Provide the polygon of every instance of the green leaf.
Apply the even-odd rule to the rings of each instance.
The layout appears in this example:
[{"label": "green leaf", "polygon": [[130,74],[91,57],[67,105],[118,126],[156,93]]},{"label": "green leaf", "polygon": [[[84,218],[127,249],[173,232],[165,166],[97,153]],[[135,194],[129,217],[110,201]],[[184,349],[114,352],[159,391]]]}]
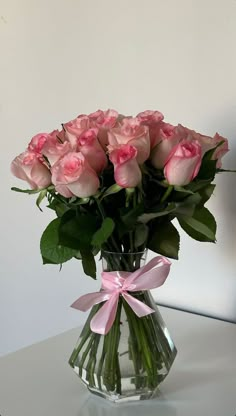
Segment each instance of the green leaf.
[{"label": "green leaf", "polygon": [[140,215],[143,214],[144,208],[144,207],[143,203],[139,203],[135,208],[126,210],[126,212],[125,213],[121,215],[121,219],[123,223],[124,223],[126,227],[131,228],[135,225]]},{"label": "green leaf", "polygon": [[182,204],[177,207],[175,211],[175,216],[181,215],[185,215],[191,217],[192,217],[195,211],[196,207],[197,206],[193,204],[191,205],[186,205]]},{"label": "green leaf", "polygon": [[203,162],[211,160],[214,153],[216,149],[220,147],[224,142],[224,140],[223,140],[219,142],[214,148],[210,149],[205,153],[203,158]]},{"label": "green leaf", "polygon": [[176,208],[175,213],[176,215],[180,214],[189,216],[193,216],[196,206],[201,200],[201,195],[198,193],[194,193],[186,198],[182,201],[178,203],[176,203]]},{"label": "green leaf", "polygon": [[145,224],[149,222],[150,220],[163,216],[168,215],[176,210],[176,204],[174,203],[169,203],[167,207],[163,210],[157,211],[158,212],[145,213],[141,215],[138,217],[138,221]]},{"label": "green leaf", "polygon": [[149,249],[157,253],[174,259],[178,259],[178,255],[180,242],[180,238],[179,234],[177,230],[171,222],[163,222],[155,225],[157,226],[149,232],[152,234],[150,240],[147,245]]},{"label": "green leaf", "polygon": [[67,205],[62,202],[60,202],[55,199],[47,206],[47,207],[55,211],[58,217],[62,217],[65,213],[66,212],[70,209]]},{"label": "green leaf", "polygon": [[106,217],[103,221],[103,222],[100,229],[96,231],[92,238],[92,245],[96,246],[101,248],[102,246],[108,239],[111,235],[115,227],[115,224],[111,217]]},{"label": "green leaf", "polygon": [[201,167],[197,176],[197,179],[209,180],[213,180],[217,171],[217,160],[212,160],[213,155],[216,149],[220,147],[224,142],[224,140],[223,140],[217,144],[214,148],[207,151],[204,155],[202,160]]},{"label": "green leaf", "polygon": [[195,193],[191,193],[193,194],[189,196],[182,201],[183,202],[178,203],[178,205],[196,205],[200,202],[201,198],[200,194],[197,192]]},{"label": "green leaf", "polygon": [[76,255],[77,251],[70,248],[64,246],[59,243],[59,235],[60,219],[56,218],[49,224],[43,233],[41,238],[40,245],[41,254],[43,259],[44,264],[48,263],[52,263],[57,264],[63,263],[69,260]]},{"label": "green leaf", "polygon": [[178,192],[185,194],[192,194],[193,192],[189,189],[183,188],[185,187],[175,185],[174,188],[175,191]]},{"label": "green leaf", "polygon": [[208,185],[201,189],[198,193],[200,194],[201,198],[200,203],[198,205],[203,207],[204,205],[209,199],[212,195],[214,191],[216,185],[214,184],[208,184]]},{"label": "green leaf", "polygon": [[134,245],[136,249],[141,246],[146,244],[148,237],[149,229],[147,225],[140,223],[136,225],[134,233]]},{"label": "green leaf", "polygon": [[37,207],[40,209],[41,212],[42,210],[40,206],[41,203],[46,196],[47,194],[47,189],[43,189],[43,191],[42,189],[38,196],[36,202]]},{"label": "green leaf", "polygon": [[90,247],[94,233],[97,231],[99,225],[96,217],[88,213],[77,213],[73,210],[68,210],[61,218],[61,224],[59,228],[59,241],[63,246],[69,247],[73,249],[80,250],[84,248],[88,249]]},{"label": "green leaf", "polygon": [[[180,214],[185,215],[192,216],[195,210],[196,206],[201,200],[201,194],[197,193],[190,192],[190,195],[186,197],[182,200],[179,202],[173,202],[169,203],[165,209],[160,209],[156,211],[158,212],[145,213],[138,217],[138,221],[143,223],[145,224],[149,222],[151,220],[174,213],[174,215]],[[188,192],[187,195],[189,194]]]},{"label": "green leaf", "polygon": [[119,240],[122,240],[124,236],[129,234],[129,232],[135,228],[136,224],[135,223],[132,227],[128,226],[118,219],[116,219],[116,229]]},{"label": "green leaf", "polygon": [[56,263],[42,256],[43,264],[51,264],[55,265],[59,263]]},{"label": "green leaf", "polygon": [[211,184],[211,180],[207,179],[207,180],[200,179],[202,180],[197,180],[193,182],[191,182],[188,186],[190,190],[191,188],[191,191],[196,192],[206,187],[206,186]]},{"label": "green leaf", "polygon": [[197,179],[210,180],[210,181],[214,180],[216,169],[217,160],[208,160],[204,161],[204,159],[203,159],[201,167],[197,176]]},{"label": "green leaf", "polygon": [[216,224],[215,220],[213,216],[207,208],[204,207],[200,209],[196,209],[192,217],[182,216],[177,217],[180,224],[184,231],[194,239],[200,241],[211,242],[215,242],[216,238],[215,236],[216,232]]},{"label": "green leaf", "polygon": [[96,279],[96,265],[93,253],[92,254],[91,250],[82,249],[81,248],[80,253],[82,257],[82,263],[83,269],[85,274],[93,278],[94,279]]}]

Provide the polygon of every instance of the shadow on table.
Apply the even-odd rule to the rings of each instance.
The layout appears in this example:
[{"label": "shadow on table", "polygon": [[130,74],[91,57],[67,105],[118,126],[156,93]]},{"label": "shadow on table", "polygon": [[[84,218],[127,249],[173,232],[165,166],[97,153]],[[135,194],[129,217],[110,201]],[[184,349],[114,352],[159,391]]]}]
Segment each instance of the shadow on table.
[{"label": "shadow on table", "polygon": [[191,370],[179,370],[172,374],[166,382],[165,389],[165,395],[172,399],[172,393],[178,393],[181,391],[186,391],[193,390],[197,388],[201,390],[205,388],[209,384],[214,384],[219,379],[223,386],[225,377],[228,383],[231,379],[233,385],[235,382],[235,370],[230,375],[228,371],[224,376],[223,372],[223,368],[219,363],[219,368],[211,369],[196,368]]},{"label": "shadow on table", "polygon": [[114,404],[107,401],[98,397],[90,396],[85,399],[81,407],[80,414],[79,412],[78,416],[119,416],[127,416],[127,414],[130,416],[142,416],[146,415],[151,416],[176,416],[177,414],[176,409],[169,404],[161,393],[159,393],[157,398],[150,400],[145,400],[137,402],[132,402],[124,404]]},{"label": "shadow on table", "polygon": [[220,383],[224,383],[224,377],[228,381],[232,379],[232,383],[235,383],[235,368],[228,357],[232,357],[232,351],[235,344],[235,335],[232,329],[231,325],[224,325],[219,333],[218,327],[197,329],[193,329],[183,341],[184,348],[180,349],[177,354],[176,360],[168,376],[163,385],[166,396],[167,395],[181,391],[194,389],[197,387],[203,388],[208,384],[217,383],[220,379]]}]

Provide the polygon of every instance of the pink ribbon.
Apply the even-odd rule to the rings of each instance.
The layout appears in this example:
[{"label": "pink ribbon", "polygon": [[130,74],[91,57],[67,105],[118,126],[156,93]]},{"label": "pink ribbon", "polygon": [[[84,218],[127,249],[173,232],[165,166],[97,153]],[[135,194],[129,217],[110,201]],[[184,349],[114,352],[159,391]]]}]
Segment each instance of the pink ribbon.
[{"label": "pink ribbon", "polygon": [[119,295],[123,297],[138,317],[142,317],[150,314],[156,312],[145,304],[132,296],[127,292],[134,292],[142,290],[150,290],[161,286],[165,281],[169,273],[171,262],[167,259],[161,256],[157,256],[151,260],[144,266],[132,273],[123,271],[102,272],[102,284],[101,291],[87,294],[77,299],[70,307],[83,311],[86,311],[93,306],[102,302],[106,302],[104,304],[94,316],[90,322],[90,326],[92,331],[103,335],[107,334],[111,328],[115,318],[119,299]]}]

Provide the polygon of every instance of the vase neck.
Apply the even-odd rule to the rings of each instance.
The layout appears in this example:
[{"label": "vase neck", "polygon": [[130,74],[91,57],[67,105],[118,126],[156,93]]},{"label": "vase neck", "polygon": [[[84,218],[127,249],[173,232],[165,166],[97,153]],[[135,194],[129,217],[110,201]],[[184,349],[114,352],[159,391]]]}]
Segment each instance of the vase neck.
[{"label": "vase neck", "polygon": [[122,271],[133,272],[141,267],[145,265],[147,256],[147,250],[141,252],[125,253],[110,252],[102,250],[101,254],[103,271]]}]

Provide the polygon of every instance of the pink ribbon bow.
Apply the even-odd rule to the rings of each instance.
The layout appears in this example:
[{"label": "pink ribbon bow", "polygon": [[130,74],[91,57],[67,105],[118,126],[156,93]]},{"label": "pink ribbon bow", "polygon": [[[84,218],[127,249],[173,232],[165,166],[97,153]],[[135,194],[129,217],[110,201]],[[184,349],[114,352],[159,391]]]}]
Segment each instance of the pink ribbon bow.
[{"label": "pink ribbon bow", "polygon": [[83,311],[86,311],[94,305],[102,302],[106,302],[104,304],[94,316],[90,322],[90,326],[92,331],[103,335],[107,334],[111,328],[115,318],[119,299],[119,295],[123,297],[138,317],[145,316],[154,312],[156,312],[145,304],[132,296],[127,292],[136,292],[136,291],[153,289],[161,286],[165,281],[169,273],[171,262],[167,259],[161,256],[157,256],[151,260],[144,266],[132,273],[123,271],[102,272],[102,284],[101,291],[87,294],[77,299],[70,307]]}]

